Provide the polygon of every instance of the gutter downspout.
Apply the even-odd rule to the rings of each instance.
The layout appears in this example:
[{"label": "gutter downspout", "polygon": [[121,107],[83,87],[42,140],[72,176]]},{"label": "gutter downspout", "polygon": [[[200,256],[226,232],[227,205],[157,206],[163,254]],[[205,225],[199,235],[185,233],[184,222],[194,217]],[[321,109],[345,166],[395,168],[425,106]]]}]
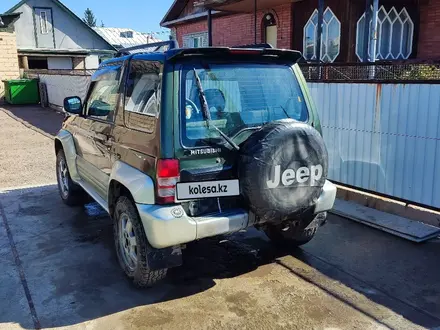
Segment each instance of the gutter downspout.
[{"label": "gutter downspout", "polygon": [[257,0],[254,0],[254,44],[257,44]]},{"label": "gutter downspout", "polygon": [[213,44],[212,39],[213,41],[212,28],[212,10],[210,9],[208,9],[207,17],[208,29],[208,46],[211,47],[212,47]]},{"label": "gutter downspout", "polygon": [[371,10],[371,8],[372,0],[366,0],[365,18],[364,35],[363,45],[364,45],[362,61],[364,62],[368,62],[369,56],[369,50],[370,30]]},{"label": "gutter downspout", "polygon": [[317,36],[317,40],[316,59],[317,63],[321,63],[321,46],[323,22],[324,4],[324,0],[318,0],[318,17]]},{"label": "gutter downspout", "polygon": [[370,62],[375,62],[376,58],[377,41],[378,37],[377,34],[378,20],[379,0],[373,0],[372,24],[371,38],[370,41]]}]

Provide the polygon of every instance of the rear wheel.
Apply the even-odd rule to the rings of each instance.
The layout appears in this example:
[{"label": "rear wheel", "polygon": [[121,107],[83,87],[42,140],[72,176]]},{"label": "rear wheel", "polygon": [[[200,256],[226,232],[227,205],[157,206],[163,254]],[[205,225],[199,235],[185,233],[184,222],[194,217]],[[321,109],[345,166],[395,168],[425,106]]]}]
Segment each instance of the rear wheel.
[{"label": "rear wheel", "polygon": [[87,203],[89,197],[85,191],[79,186],[73,182],[70,176],[65,155],[62,149],[57,152],[56,166],[57,180],[58,185],[59,193],[64,203],[70,206],[78,206]]},{"label": "rear wheel", "polygon": [[147,240],[142,223],[133,202],[125,196],[121,196],[117,201],[114,213],[114,234],[115,246],[119,262],[125,273],[133,282],[138,287],[150,287],[164,278],[167,273],[167,269],[151,270],[149,266],[148,257],[155,249],[151,247]]}]

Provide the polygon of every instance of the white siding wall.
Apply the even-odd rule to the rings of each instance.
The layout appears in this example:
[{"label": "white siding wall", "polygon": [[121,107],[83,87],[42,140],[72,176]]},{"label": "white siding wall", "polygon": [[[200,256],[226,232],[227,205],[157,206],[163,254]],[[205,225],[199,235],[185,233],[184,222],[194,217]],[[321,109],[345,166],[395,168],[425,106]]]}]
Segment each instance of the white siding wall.
[{"label": "white siding wall", "polygon": [[59,69],[57,70],[63,69],[67,69],[71,70],[73,68],[72,65],[72,58],[68,57],[48,57],[47,59],[48,65],[48,69]]},{"label": "white siding wall", "polygon": [[85,65],[86,69],[97,69],[99,66],[99,59],[98,55],[90,55],[85,58]]}]

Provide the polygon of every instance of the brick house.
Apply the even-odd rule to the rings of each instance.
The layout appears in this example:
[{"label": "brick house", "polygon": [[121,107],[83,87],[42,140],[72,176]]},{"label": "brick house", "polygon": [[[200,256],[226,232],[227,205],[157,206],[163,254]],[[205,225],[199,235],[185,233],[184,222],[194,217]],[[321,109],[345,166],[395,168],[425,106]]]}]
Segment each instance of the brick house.
[{"label": "brick house", "polygon": [[16,41],[16,37],[13,24],[18,18],[20,14],[14,14],[10,15],[0,15],[0,84],[0,101],[4,95],[4,88],[2,80],[14,79],[19,78],[19,68],[17,52]]},{"label": "brick house", "polygon": [[[199,47],[208,45],[208,8],[211,12],[212,22],[212,46],[229,46],[268,42],[280,48],[296,49],[302,52],[306,60],[317,61],[319,4],[323,4],[322,9],[322,25],[320,57],[322,62],[337,62],[341,63],[363,61],[368,51],[372,53],[369,46],[365,50],[366,41],[370,40],[372,32],[365,25],[366,20],[372,21],[372,8],[366,13],[367,3],[373,4],[373,0],[219,0],[175,0],[173,4],[161,22],[161,26],[169,28],[182,47]],[[440,0],[379,0],[377,10],[377,25],[376,60],[405,60],[409,59],[426,60],[440,60],[440,36],[436,31],[440,31]]]}]

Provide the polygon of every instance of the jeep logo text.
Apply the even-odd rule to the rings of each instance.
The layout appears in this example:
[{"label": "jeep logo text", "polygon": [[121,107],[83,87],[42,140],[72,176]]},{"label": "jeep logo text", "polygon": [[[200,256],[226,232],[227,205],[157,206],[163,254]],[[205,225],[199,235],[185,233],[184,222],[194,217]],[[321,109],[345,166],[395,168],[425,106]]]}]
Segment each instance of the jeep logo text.
[{"label": "jeep logo text", "polygon": [[305,183],[310,179],[310,186],[314,186],[316,182],[322,178],[323,173],[323,169],[322,165],[312,165],[310,168],[306,167],[301,167],[296,171],[292,169],[287,169],[281,174],[281,165],[275,166],[274,176],[272,180],[267,180],[267,185],[269,189],[277,188],[280,184],[280,180],[283,186],[288,186],[292,185],[295,181],[299,183]]}]

